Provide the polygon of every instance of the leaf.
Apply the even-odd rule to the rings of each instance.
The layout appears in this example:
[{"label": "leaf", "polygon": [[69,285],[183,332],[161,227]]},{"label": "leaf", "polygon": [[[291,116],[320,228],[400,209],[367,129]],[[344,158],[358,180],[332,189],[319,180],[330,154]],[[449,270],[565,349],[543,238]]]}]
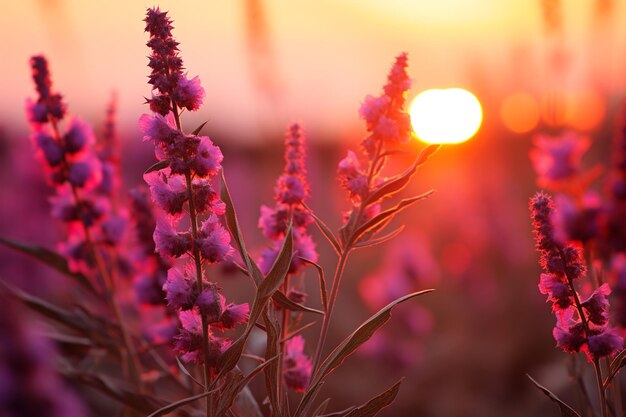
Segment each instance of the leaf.
[{"label": "leaf", "polygon": [[[279,374],[280,363],[276,363],[265,369],[265,383],[269,402],[272,410],[276,413],[281,409],[278,393],[279,384],[282,384],[281,376]],[[266,358],[272,357],[279,354],[279,333],[278,324],[270,318],[267,308],[263,313],[263,319],[267,329],[266,350],[265,354]]]},{"label": "leaf", "polygon": [[263,281],[263,275],[256,264],[250,258],[246,249],[242,233],[239,224],[230,193],[227,186],[224,174],[224,170],[222,168],[221,179],[221,187],[220,198],[225,203],[226,209],[225,214],[227,226],[236,242],[241,256],[244,261],[247,271],[257,286]]},{"label": "leaf", "polygon": [[328,300],[326,282],[324,273],[323,269],[320,265],[313,261],[305,258],[300,257],[301,260],[310,265],[316,268],[318,273],[318,277],[320,289],[320,293],[322,304],[324,309],[324,313],[328,311]]},{"label": "leaf", "polygon": [[74,381],[90,386],[123,404],[143,413],[149,413],[156,407],[164,407],[165,401],[156,398],[144,393],[138,393],[133,390],[123,381],[111,379],[102,375],[87,373],[73,369],[62,369],[61,371],[65,376]]},{"label": "leaf", "polygon": [[205,121],[194,130],[191,134],[193,136],[197,136],[205,125],[209,122],[207,121]]},{"label": "leaf", "polygon": [[158,161],[152,165],[144,171],[143,175],[145,175],[154,171],[156,171],[167,168],[170,164],[170,160],[168,159],[165,159]]},{"label": "leaf", "polygon": [[291,339],[299,334],[308,328],[313,326],[318,323],[314,321],[315,322],[310,322],[302,326],[297,329],[292,331],[284,337],[281,341],[281,343],[283,343]]},{"label": "leaf", "polygon": [[[282,283],[288,272],[293,255],[292,225],[290,224],[281,248],[275,261],[267,275],[263,280],[258,287],[255,299],[250,312],[250,317],[246,328],[244,332],[224,353],[221,359],[221,366],[220,375],[222,376],[236,365],[243,351],[245,344],[250,333],[256,322],[270,299]],[[219,376],[215,380],[219,380]]]},{"label": "leaf", "polygon": [[380,213],[357,228],[352,235],[348,246],[352,245],[361,236],[368,231],[374,228],[380,224],[391,219],[395,215],[419,201],[427,198],[434,193],[434,189],[422,194],[406,199],[401,200],[397,205]]},{"label": "leaf", "polygon": [[241,378],[228,392],[220,395],[219,402],[220,404],[217,415],[220,416],[227,412],[232,406],[236,397],[250,382],[253,378],[278,359],[278,355],[268,359],[253,370],[246,376]]},{"label": "leaf", "polygon": [[372,247],[386,242],[392,239],[401,233],[405,228],[404,224],[393,231],[383,236],[369,240],[355,243],[353,246],[355,248],[359,248]]},{"label": "leaf", "polygon": [[332,399],[328,398],[322,402],[313,413],[312,416],[313,417],[317,417],[322,415],[325,411],[329,404],[331,400]]},{"label": "leaf", "polygon": [[365,404],[357,407],[344,416],[346,417],[374,417],[384,408],[390,405],[394,400],[398,392],[403,379],[402,379],[382,393],[372,399]]},{"label": "leaf", "polygon": [[314,220],[316,224],[320,230],[329,242],[337,254],[341,254],[342,250],[341,246],[336,238],[333,233],[327,225],[318,217],[315,214],[306,204],[302,203],[303,207],[307,210]]},{"label": "leaf", "polygon": [[194,377],[192,375],[186,368],[183,363],[182,363],[178,357],[175,357],[177,363],[179,368],[183,374],[184,374],[201,387],[206,388],[204,384],[199,381]]},{"label": "leaf", "polygon": [[272,296],[273,301],[285,308],[287,308],[293,311],[307,312],[322,315],[326,314],[324,312],[319,310],[304,306],[302,304],[296,303],[292,300],[287,297],[282,291],[278,290]]},{"label": "leaf", "polygon": [[556,403],[560,410],[561,417],[581,417],[578,413],[568,405],[558,398],[558,397],[545,387],[540,384],[535,380],[528,374],[526,376],[547,396],[554,402]]},{"label": "leaf", "polygon": [[63,274],[72,278],[95,295],[98,295],[98,291],[93,286],[89,280],[84,274],[71,271],[69,268],[67,260],[61,255],[46,248],[27,244],[0,237],[0,243],[10,248],[34,258]]},{"label": "leaf", "polygon": [[403,190],[408,184],[411,178],[415,173],[419,167],[425,163],[431,155],[439,149],[442,145],[430,145],[422,150],[414,162],[406,171],[385,182],[371,193],[363,203],[364,207],[383,198],[389,197]]},{"label": "leaf", "polygon": [[603,384],[605,389],[608,387],[612,380],[621,368],[626,365],[626,348],[617,355],[615,357],[611,362],[608,368],[608,374]]},{"label": "leaf", "polygon": [[16,287],[4,281],[0,280],[0,285],[3,287],[27,306],[33,310],[61,324],[78,331],[89,338],[94,342],[112,352],[119,352],[119,343],[109,334],[104,334],[102,323],[91,323],[86,320],[84,315],[68,310],[40,298],[27,293]]},{"label": "leaf", "polygon": [[208,391],[189,397],[180,400],[163,407],[162,407],[148,415],[148,417],[157,417],[162,416],[171,412],[185,405],[215,393],[219,390],[215,389],[217,390]]},{"label": "leaf", "polygon": [[307,402],[311,401],[311,397],[310,393],[313,392],[326,376],[343,363],[344,360],[349,356],[361,345],[371,338],[376,331],[390,319],[393,307],[410,299],[433,291],[433,288],[421,291],[412,293],[399,298],[389,304],[372,316],[360,326],[333,350],[323,362],[313,377],[309,386],[298,408],[298,411],[303,408],[308,406]]}]

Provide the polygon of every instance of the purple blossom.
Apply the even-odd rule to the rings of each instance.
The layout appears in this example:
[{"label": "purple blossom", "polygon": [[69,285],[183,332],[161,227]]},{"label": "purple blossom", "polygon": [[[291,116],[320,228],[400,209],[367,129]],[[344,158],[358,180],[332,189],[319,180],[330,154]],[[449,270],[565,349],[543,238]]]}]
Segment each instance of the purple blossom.
[{"label": "purple blossom", "polygon": [[358,199],[363,198],[369,191],[369,184],[366,174],[362,172],[361,167],[356,155],[353,151],[348,151],[347,156],[339,162],[337,171],[341,183],[344,188],[349,191],[351,198]]},{"label": "purple blossom", "polygon": [[250,310],[248,303],[242,304],[236,304],[230,303],[225,309],[220,319],[221,327],[224,329],[233,329],[236,325],[248,323]]},{"label": "purple blossom", "polygon": [[590,354],[597,358],[611,355],[624,348],[624,340],[622,336],[618,335],[616,330],[608,327],[598,334],[589,336],[587,343]]},{"label": "purple blossom", "polygon": [[221,169],[221,163],[223,159],[223,156],[219,147],[215,146],[208,136],[199,136],[200,143],[198,145],[196,155],[190,166],[199,177],[203,178],[208,176],[213,177],[217,175]]},{"label": "purple blossom", "polygon": [[219,293],[217,287],[214,285],[208,285],[210,286],[199,293],[196,302],[196,303],[201,313],[207,316],[207,323],[214,324],[219,321],[225,309],[225,297]]},{"label": "purple blossom", "polygon": [[66,152],[73,154],[82,151],[86,147],[90,147],[94,145],[95,141],[93,130],[90,125],[76,118],[72,118],[66,131],[63,137]]},{"label": "purple blossom", "polygon": [[159,219],[154,233],[154,238],[156,250],[159,253],[163,256],[177,258],[191,250],[191,237],[189,233],[177,233],[176,231],[169,221],[163,219]]},{"label": "purple blossom", "polygon": [[572,178],[580,173],[580,164],[582,156],[588,149],[591,143],[589,138],[580,136],[574,132],[570,131],[560,136],[538,135],[533,140],[535,147],[530,154],[532,164],[537,174],[540,185],[549,186],[557,182]]},{"label": "purple blossom", "polygon": [[599,326],[605,326],[608,322],[608,310],[609,304],[608,297],[611,293],[611,290],[608,284],[604,283],[599,288],[595,289],[591,296],[586,300],[582,302],[582,306],[586,313],[588,321]]},{"label": "purple blossom", "polygon": [[176,267],[168,269],[167,275],[167,279],[163,287],[169,306],[176,309],[189,310],[193,305],[194,285],[193,279]]},{"label": "purple blossom", "polygon": [[173,98],[177,105],[190,111],[198,110],[202,103],[205,95],[204,90],[200,84],[200,78],[197,76],[190,80],[184,75],[179,78],[177,83],[173,90]]},{"label": "purple blossom", "polygon": [[202,223],[197,242],[200,252],[203,258],[210,263],[222,262],[234,249],[230,246],[230,234],[218,221],[217,217],[213,216]]},{"label": "purple blossom", "polygon": [[297,392],[304,392],[309,383],[312,370],[312,364],[310,359],[304,352],[304,338],[298,335],[285,342],[285,356],[283,360],[284,371],[283,376],[286,386],[290,389]]},{"label": "purple blossom", "polygon": [[180,217],[183,213],[183,207],[188,198],[188,194],[184,178],[180,176],[168,176],[166,171],[154,171],[144,175],[144,179],[149,186],[152,197],[159,207],[167,213],[175,217]]}]

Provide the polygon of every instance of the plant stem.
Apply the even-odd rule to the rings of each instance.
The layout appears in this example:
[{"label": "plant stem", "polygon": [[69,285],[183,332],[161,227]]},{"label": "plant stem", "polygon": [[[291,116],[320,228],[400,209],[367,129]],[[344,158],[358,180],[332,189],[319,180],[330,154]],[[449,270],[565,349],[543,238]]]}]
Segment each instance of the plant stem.
[{"label": "plant stem", "polygon": [[344,249],[340,255],[334,275],[330,295],[328,302],[328,309],[324,316],[322,326],[313,364],[312,375],[315,375],[320,362],[329,327],[330,321],[337,296],[340,284],[351,249]]}]

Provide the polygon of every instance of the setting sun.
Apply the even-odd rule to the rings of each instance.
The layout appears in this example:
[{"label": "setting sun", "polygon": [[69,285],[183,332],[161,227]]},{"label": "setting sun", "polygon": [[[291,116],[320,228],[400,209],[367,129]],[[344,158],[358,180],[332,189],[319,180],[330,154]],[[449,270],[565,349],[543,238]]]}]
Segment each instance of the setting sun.
[{"label": "setting sun", "polygon": [[451,88],[447,89],[432,89],[424,91],[417,95],[411,104],[410,109],[413,130],[421,141],[429,143],[461,143],[471,138],[478,130],[482,121],[482,108],[480,103],[474,95],[466,90],[458,88]]}]

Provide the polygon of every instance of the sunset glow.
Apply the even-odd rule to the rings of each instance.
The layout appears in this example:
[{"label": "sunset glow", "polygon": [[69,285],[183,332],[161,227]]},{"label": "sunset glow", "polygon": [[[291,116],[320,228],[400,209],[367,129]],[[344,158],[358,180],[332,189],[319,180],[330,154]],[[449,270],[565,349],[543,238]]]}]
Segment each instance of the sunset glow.
[{"label": "sunset glow", "polygon": [[476,134],[482,122],[482,106],[476,97],[468,91],[460,88],[450,88],[448,89],[432,89],[424,91],[416,96],[410,107],[410,113],[414,132],[421,141],[428,143],[460,143],[468,140]]}]

